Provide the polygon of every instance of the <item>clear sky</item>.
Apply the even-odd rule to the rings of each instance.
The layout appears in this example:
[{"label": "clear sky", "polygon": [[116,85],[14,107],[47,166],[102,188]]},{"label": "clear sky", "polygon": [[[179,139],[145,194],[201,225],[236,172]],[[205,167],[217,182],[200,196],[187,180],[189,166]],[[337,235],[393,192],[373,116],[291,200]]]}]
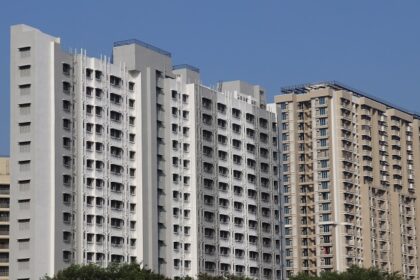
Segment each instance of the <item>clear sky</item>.
[{"label": "clear sky", "polygon": [[200,68],[204,84],[212,85],[221,80],[240,79],[261,85],[266,88],[270,98],[278,93],[283,86],[326,80],[336,80],[411,110],[420,111],[420,1],[416,0],[278,0],[274,1],[222,0],[132,1],[118,0],[73,0],[65,1],[20,0],[1,2],[0,17],[0,155],[9,154],[9,27],[14,24],[25,23],[62,38],[62,45],[66,48],[86,48],[89,55],[97,56],[101,54],[110,55],[113,41],[135,38],[145,41],[171,52],[174,64],[188,63]]}]

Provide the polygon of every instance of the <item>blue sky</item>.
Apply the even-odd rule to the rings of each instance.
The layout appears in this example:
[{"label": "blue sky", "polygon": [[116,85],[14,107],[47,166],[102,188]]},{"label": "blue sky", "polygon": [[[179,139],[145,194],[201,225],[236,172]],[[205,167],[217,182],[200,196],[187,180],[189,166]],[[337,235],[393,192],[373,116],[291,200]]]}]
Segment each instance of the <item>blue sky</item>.
[{"label": "blue sky", "polygon": [[174,64],[188,63],[200,68],[203,82],[210,85],[220,80],[241,79],[264,86],[271,97],[279,93],[280,87],[297,84],[325,80],[337,80],[411,110],[419,111],[420,99],[420,1],[356,0],[341,1],[333,0],[279,0],[275,1],[221,0],[204,1],[190,0],[166,1],[75,1],[35,1],[21,0],[17,1],[3,1],[0,16],[0,155],[9,153],[9,89],[9,25],[21,23],[32,25],[48,33],[61,37],[64,48],[86,48],[89,55],[110,54],[113,41],[135,38],[148,42],[171,52]]}]

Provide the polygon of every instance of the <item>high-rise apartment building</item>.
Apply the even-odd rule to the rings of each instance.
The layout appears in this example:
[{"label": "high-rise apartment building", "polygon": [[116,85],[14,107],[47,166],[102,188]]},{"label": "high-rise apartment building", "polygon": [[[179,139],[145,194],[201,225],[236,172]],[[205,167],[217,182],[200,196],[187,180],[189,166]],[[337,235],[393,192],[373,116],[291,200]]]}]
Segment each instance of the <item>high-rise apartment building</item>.
[{"label": "high-rise apartment building", "polygon": [[283,266],[287,277],[302,270],[312,274],[335,270],[342,271],[352,265],[369,267],[374,266],[387,271],[401,271],[406,279],[418,279],[419,219],[414,218],[420,213],[418,194],[420,187],[420,116],[339,84],[333,82],[299,86],[283,89],[282,94],[275,99],[279,122],[280,190],[282,197],[281,219],[284,237]]},{"label": "high-rise apartment building", "polygon": [[69,53],[61,49],[60,40],[26,25],[16,25],[11,30],[11,188],[11,246],[10,271],[13,279],[36,279],[46,274],[51,275],[73,263],[94,263],[105,266],[112,262],[140,262],[157,272],[170,276],[194,276],[202,272],[213,274],[230,273],[264,279],[278,279],[280,275],[280,246],[277,120],[275,114],[266,109],[265,93],[262,88],[239,81],[220,83],[217,90],[200,85],[199,70],[188,65],[172,66],[170,53],[137,40],[114,43],[112,58],[91,58],[84,51]]},{"label": "high-rise apartment building", "polygon": [[0,280],[5,280],[9,279],[9,225],[10,191],[10,179],[9,158],[0,156]]}]

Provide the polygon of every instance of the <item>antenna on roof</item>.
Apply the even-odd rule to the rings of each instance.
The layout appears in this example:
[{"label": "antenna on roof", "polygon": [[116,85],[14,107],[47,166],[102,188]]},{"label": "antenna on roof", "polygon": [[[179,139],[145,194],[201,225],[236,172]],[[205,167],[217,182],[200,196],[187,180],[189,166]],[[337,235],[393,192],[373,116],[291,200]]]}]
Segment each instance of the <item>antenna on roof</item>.
[{"label": "antenna on roof", "polygon": [[222,86],[223,82],[224,81],[220,80],[219,81],[217,84],[217,90],[218,92],[222,92]]}]

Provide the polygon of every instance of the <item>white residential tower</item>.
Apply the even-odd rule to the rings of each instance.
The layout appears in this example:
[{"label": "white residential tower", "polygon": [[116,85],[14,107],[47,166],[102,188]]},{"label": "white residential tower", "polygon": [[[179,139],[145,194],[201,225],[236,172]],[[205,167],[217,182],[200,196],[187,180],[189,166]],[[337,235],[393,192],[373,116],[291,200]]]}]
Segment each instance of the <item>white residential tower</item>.
[{"label": "white residential tower", "polygon": [[231,273],[263,279],[278,279],[280,275],[280,243],[276,116],[266,109],[264,89],[239,81],[221,83],[217,90],[200,85],[199,70],[187,65],[173,67],[170,53],[137,40],[115,43],[112,57],[91,58],[83,50],[71,53],[61,50],[60,39],[25,25],[12,26],[11,43],[11,230],[10,276],[14,279],[36,279],[46,274],[51,275],[73,263],[81,264],[94,263],[105,266],[112,262],[140,262],[157,272],[170,276],[194,276],[202,272],[213,274]]}]

